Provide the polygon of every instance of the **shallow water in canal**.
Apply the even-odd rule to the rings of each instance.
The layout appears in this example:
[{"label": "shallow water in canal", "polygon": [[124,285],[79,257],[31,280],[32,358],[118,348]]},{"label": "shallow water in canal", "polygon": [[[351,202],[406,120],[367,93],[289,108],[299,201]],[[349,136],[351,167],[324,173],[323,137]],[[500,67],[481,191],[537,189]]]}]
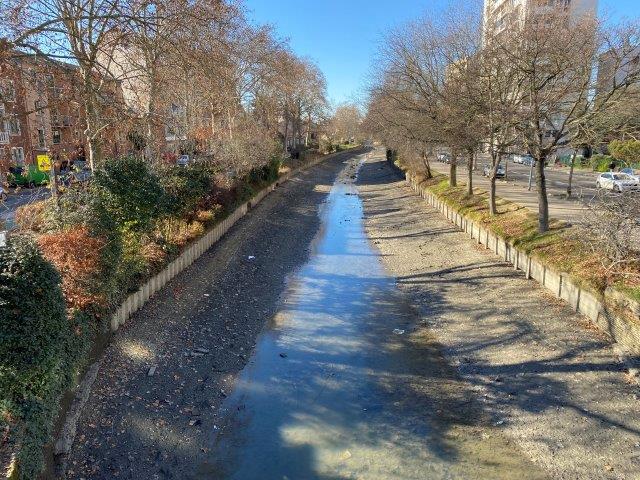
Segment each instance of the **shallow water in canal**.
[{"label": "shallow water in canal", "polygon": [[363,228],[363,209],[354,180],[360,158],[346,164],[321,211],[322,227],[317,236],[308,262],[290,279],[278,313],[260,337],[253,356],[224,407],[222,423],[212,435],[210,460],[201,466],[199,478],[244,480],[379,479],[540,479],[546,477],[485,419],[469,388],[457,378],[455,371],[444,361],[438,344],[420,324],[420,319],[398,291],[393,278],[386,276],[377,251],[371,246]]}]

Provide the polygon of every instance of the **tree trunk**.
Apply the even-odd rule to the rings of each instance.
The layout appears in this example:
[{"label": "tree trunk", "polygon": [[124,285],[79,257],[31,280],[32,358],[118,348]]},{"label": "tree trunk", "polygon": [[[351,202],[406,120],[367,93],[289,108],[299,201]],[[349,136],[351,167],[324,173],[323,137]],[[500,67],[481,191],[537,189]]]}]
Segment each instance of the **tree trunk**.
[{"label": "tree trunk", "polygon": [[311,132],[311,116],[312,115],[308,114],[307,121],[307,126],[305,138],[305,147],[309,147],[310,136]]},{"label": "tree trunk", "polygon": [[500,165],[501,161],[501,157],[499,153],[492,153],[492,167],[490,171],[489,179],[490,183],[489,196],[489,211],[490,215],[496,215],[497,213],[496,191],[496,187],[497,171]]},{"label": "tree trunk", "polygon": [[492,172],[490,178],[489,201],[489,211],[490,215],[497,215],[496,192],[496,175]]},{"label": "tree trunk", "polygon": [[452,188],[453,187],[457,186],[457,170],[456,166],[457,162],[457,157],[455,153],[453,153],[451,157],[450,170],[450,175],[449,184]]},{"label": "tree trunk", "polygon": [[577,151],[574,151],[574,152],[571,159],[569,176],[567,190],[567,196],[569,199],[572,195],[572,182],[574,170],[575,162],[577,155]]},{"label": "tree trunk", "polygon": [[538,221],[538,229],[540,233],[546,233],[549,229],[549,211],[547,191],[546,185],[545,170],[546,155],[542,155],[537,159],[536,170],[536,174],[538,197],[539,210]]},{"label": "tree trunk", "polygon": [[84,79],[84,85],[85,121],[85,128],[84,132],[88,147],[88,158],[91,171],[94,172],[101,156],[101,152],[99,139],[97,133],[99,126],[98,102],[94,92],[91,76],[91,72],[82,71],[82,75]]},{"label": "tree trunk", "polygon": [[231,112],[230,108],[228,109],[227,110],[228,121],[229,139],[232,140],[233,140],[233,121]]},{"label": "tree trunk", "polygon": [[53,161],[51,161],[49,174],[50,178],[50,188],[52,197],[57,204],[59,204],[59,194],[57,174],[55,169],[55,165]]},{"label": "tree trunk", "polygon": [[473,182],[474,160],[474,151],[470,149],[469,153],[467,171],[467,195],[472,197],[473,193]]},{"label": "tree trunk", "polygon": [[509,168],[508,170],[509,163],[509,157],[507,156],[505,160],[505,166],[504,164],[505,170],[505,175],[504,180],[507,181],[508,179]]},{"label": "tree trunk", "polygon": [[285,124],[284,129],[284,141],[283,149],[285,156],[287,153],[288,131],[289,123],[288,118],[288,114],[285,110],[284,121]]},{"label": "tree trunk", "polygon": [[425,169],[427,179],[431,179],[432,177],[432,173],[430,167],[429,159],[427,154],[426,151],[422,151],[422,158]]}]

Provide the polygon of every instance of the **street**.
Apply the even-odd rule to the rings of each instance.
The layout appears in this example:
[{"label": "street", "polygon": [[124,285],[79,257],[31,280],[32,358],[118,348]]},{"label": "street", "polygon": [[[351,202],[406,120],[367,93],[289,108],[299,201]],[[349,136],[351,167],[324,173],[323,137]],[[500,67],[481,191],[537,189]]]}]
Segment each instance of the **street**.
[{"label": "street", "polygon": [[4,224],[4,229],[9,230],[15,226],[14,222],[16,209],[27,204],[48,198],[50,194],[50,190],[46,187],[40,187],[31,189],[27,188],[21,189],[17,192],[13,193],[9,193],[7,199],[3,202],[0,203],[0,229],[1,231]]},{"label": "street", "polygon": [[[578,222],[584,213],[584,204],[590,201],[596,193],[595,185],[598,174],[593,172],[575,171],[572,182],[573,199],[566,199],[566,190],[568,185],[569,169],[557,167],[546,167],[545,172],[549,197],[550,216],[571,223]],[[497,179],[497,195],[501,197],[524,206],[537,213],[538,206],[535,175],[535,170],[533,174],[531,191],[528,187],[530,167],[509,161],[507,165],[507,179]],[[482,156],[478,159],[476,171],[474,173],[474,185],[488,191],[490,183],[488,178],[483,175],[483,166],[491,163],[486,156]],[[431,166],[434,171],[447,175],[449,174],[449,165],[438,162],[432,162]],[[467,174],[466,165],[459,165],[458,170],[458,184],[466,186]]]},{"label": "street", "polygon": [[623,369],[606,338],[586,327],[583,319],[486,251],[482,250],[411,192],[385,161],[383,153],[344,153],[284,184],[262,202],[219,243],[151,300],[114,339],[105,353],[96,382],[81,415],[73,448],[63,465],[68,479],[183,479],[473,479],[632,478],[640,466],[640,421],[637,416],[637,389],[625,381]]}]

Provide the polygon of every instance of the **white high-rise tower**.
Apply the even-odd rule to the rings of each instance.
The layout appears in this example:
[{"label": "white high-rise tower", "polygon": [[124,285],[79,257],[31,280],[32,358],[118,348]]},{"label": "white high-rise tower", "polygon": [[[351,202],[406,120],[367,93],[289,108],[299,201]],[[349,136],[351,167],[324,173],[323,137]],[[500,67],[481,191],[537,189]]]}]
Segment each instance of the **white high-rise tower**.
[{"label": "white high-rise tower", "polygon": [[562,8],[567,10],[572,17],[579,17],[585,15],[597,15],[597,0],[484,0],[484,21],[485,31],[492,31],[497,35],[508,26],[517,22],[521,24],[525,21],[527,12],[544,12],[545,10]]}]

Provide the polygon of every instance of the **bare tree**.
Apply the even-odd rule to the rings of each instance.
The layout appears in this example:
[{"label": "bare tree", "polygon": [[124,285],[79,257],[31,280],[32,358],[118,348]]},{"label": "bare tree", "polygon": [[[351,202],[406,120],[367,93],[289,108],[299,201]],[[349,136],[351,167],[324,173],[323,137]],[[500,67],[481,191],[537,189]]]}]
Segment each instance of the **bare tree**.
[{"label": "bare tree", "polygon": [[337,142],[343,143],[360,138],[361,126],[363,120],[363,116],[359,109],[356,105],[345,103],[337,107],[331,120],[330,131],[330,137]]},{"label": "bare tree", "polygon": [[0,8],[0,32],[7,36],[9,48],[16,54],[31,53],[53,60],[71,60],[78,68],[79,83],[85,112],[85,136],[87,140],[89,163],[93,169],[101,157],[102,133],[110,127],[117,116],[107,114],[117,108],[115,104],[114,85],[109,76],[104,73],[109,71],[114,49],[118,42],[113,38],[127,31],[132,20],[139,15],[140,4],[132,0],[7,0]]},{"label": "bare tree", "polygon": [[[549,230],[549,213],[545,165],[567,141],[572,128],[586,119],[593,119],[603,112],[608,105],[620,98],[629,87],[637,82],[637,74],[630,72],[620,81],[615,75],[603,84],[594,73],[601,54],[614,49],[616,57],[622,59],[629,58],[629,49],[636,49],[637,41],[636,29],[606,29],[595,19],[587,16],[576,19],[561,9],[530,11],[522,27],[515,27],[511,33],[515,38],[504,51],[521,77],[524,98],[521,110],[523,120],[516,125],[524,145],[535,159],[539,209],[538,216],[538,226],[540,233]],[[620,63],[612,70],[619,71]]]}]

